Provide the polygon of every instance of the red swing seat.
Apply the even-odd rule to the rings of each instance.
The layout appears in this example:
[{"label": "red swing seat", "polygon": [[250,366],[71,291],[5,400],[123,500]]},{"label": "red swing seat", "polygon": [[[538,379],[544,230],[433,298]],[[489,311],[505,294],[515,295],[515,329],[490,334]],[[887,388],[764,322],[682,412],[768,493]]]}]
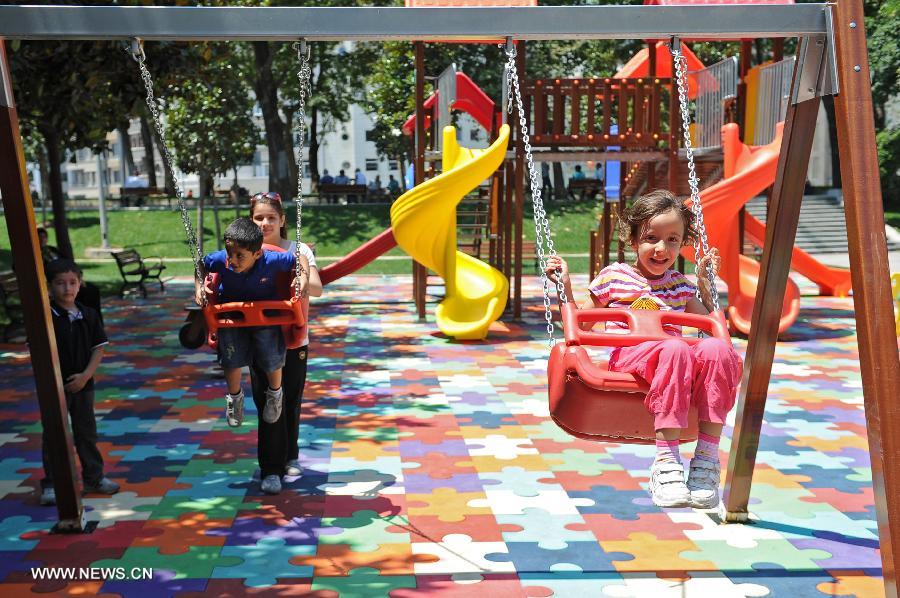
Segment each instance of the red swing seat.
[{"label": "red swing seat", "polygon": [[[553,347],[548,363],[548,387],[550,412],[554,421],[568,433],[582,439],[623,443],[652,444],[656,441],[653,420],[643,404],[649,387],[646,381],[635,375],[609,371],[604,363],[595,362],[588,353],[586,346],[609,347],[633,346],[648,341],[674,338],[663,330],[663,324],[693,327],[730,344],[726,321],[721,311],[708,315],[689,314],[684,312],[623,309],[579,309],[573,302],[560,305],[565,341]],[[581,323],[624,322],[629,328],[615,333],[582,330]],[[695,441],[698,436],[697,410],[692,407],[688,427],[682,430],[681,442]],[[682,336],[684,342],[695,344],[702,339]]]},{"label": "red swing seat", "polygon": [[[293,297],[292,282],[294,273],[281,273],[276,283],[282,296],[290,296],[291,299],[279,300],[217,303],[218,274],[209,274],[204,282],[206,289],[207,304],[202,310],[207,329],[207,341],[210,347],[215,348],[218,340],[217,332],[221,328],[228,328],[258,326],[281,326],[283,331],[287,348],[297,348],[305,336],[308,308],[308,298],[297,299]],[[279,247],[266,244],[262,248],[271,251],[285,251]]]}]

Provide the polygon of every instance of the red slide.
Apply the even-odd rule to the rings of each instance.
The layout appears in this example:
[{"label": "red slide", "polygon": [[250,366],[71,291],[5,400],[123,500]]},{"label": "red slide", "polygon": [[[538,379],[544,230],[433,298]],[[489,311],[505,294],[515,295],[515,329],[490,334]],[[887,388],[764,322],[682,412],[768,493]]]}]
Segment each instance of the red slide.
[{"label": "red slide", "polygon": [[[851,277],[848,269],[830,267],[820,262],[795,245],[792,252],[791,267],[805,277],[818,284],[820,294],[826,296],[847,297],[851,289]],[[745,213],[744,223],[745,237],[762,248],[765,240],[765,225],[749,213]]]},{"label": "red slide", "polygon": [[[456,98],[453,104],[453,109],[468,112],[486,131],[491,131],[494,117],[494,101],[466,75],[461,72],[456,72]],[[437,103],[439,94],[436,90],[424,103],[425,113],[425,125],[426,131],[430,126],[431,120],[435,105]],[[414,113],[405,122],[402,129],[405,134],[410,136],[414,134],[416,118]]]},{"label": "red slide", "polygon": [[365,266],[384,253],[395,247],[397,243],[394,237],[392,228],[388,228],[377,236],[371,239],[341,259],[322,268],[319,273],[323,285],[355,272]]},{"label": "red slide", "polygon": [[[781,125],[774,140],[766,146],[752,147],[744,145],[739,138],[739,130],[736,124],[726,124],[722,130],[724,153],[725,179],[703,191],[701,195],[704,217],[710,245],[718,248],[722,256],[722,268],[720,275],[728,286],[728,307],[726,311],[732,329],[748,335],[759,273],[759,263],[750,258],[740,255],[738,218],[741,207],[772,184],[775,178],[782,136]],[[788,280],[779,327],[779,334],[788,329],[796,319],[799,312],[799,290],[792,280]],[[686,256],[693,259],[693,248],[685,249]]]}]

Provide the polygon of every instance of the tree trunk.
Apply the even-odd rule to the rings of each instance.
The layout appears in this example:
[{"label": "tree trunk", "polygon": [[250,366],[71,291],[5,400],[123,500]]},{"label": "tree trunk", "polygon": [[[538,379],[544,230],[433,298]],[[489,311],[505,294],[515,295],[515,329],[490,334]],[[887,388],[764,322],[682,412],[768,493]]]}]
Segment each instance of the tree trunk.
[{"label": "tree trunk", "polygon": [[566,186],[566,182],[563,175],[562,164],[559,162],[554,162],[552,166],[553,174],[554,196],[556,200],[565,200],[567,191]]},{"label": "tree trunk", "polygon": [[136,171],[130,136],[128,132],[129,124],[127,121],[118,127],[118,132],[121,139],[122,145],[123,158],[126,163],[125,177],[132,175]]},{"label": "tree trunk", "polygon": [[50,187],[50,170],[48,162],[46,148],[42,148],[39,152],[38,160],[41,184],[41,204],[42,226],[47,228],[46,210],[49,197]]},{"label": "tree trunk", "polygon": [[[285,136],[285,144],[290,150],[291,159],[288,162],[289,169],[291,180],[291,188],[294,193],[297,188],[298,172],[295,152],[297,148],[294,147],[294,125],[293,121],[294,117],[294,112],[283,109],[281,111],[285,114],[286,124],[284,132]],[[290,196],[293,197],[293,192]],[[284,196],[286,198],[289,196]]]},{"label": "tree trunk", "polygon": [[168,197],[173,197],[176,195],[176,191],[174,177],[174,173],[172,172],[164,165],[164,182],[165,192]]},{"label": "tree trunk", "polygon": [[278,113],[277,86],[272,71],[272,55],[271,48],[268,42],[253,42],[254,57],[256,70],[256,75],[254,79],[254,88],[263,116],[266,132],[267,143],[269,154],[269,190],[278,192],[284,197],[291,197],[292,193],[290,177],[289,163],[291,156],[285,144],[284,130],[285,126]]},{"label": "tree trunk", "polygon": [[45,145],[47,152],[47,159],[49,163],[49,193],[52,203],[56,246],[61,255],[74,260],[74,254],[68,230],[67,217],[62,185],[61,168],[62,158],[60,137],[54,130],[46,128],[41,130],[45,140]]},{"label": "tree trunk", "polygon": [[406,166],[406,162],[405,157],[401,155],[397,160],[399,168],[399,180],[401,192],[405,193],[407,191],[406,186],[405,176]]},{"label": "tree trunk", "polygon": [[824,107],[827,115],[831,161],[831,175],[832,179],[831,184],[832,188],[842,188],[839,154],[839,146],[837,136],[836,119],[834,101],[834,96],[827,95],[822,98]]},{"label": "tree trunk", "polygon": [[144,117],[140,117],[141,135],[145,151],[144,160],[144,168],[148,175],[148,183],[149,187],[153,188],[157,187],[157,181],[155,169],[155,160],[153,138],[147,121]]},{"label": "tree trunk", "polygon": [[309,140],[309,148],[307,158],[311,180],[311,192],[317,192],[320,175],[319,176],[318,155],[320,145],[318,139],[318,120],[319,114],[317,108],[312,107],[310,114],[310,124],[307,133]]},{"label": "tree trunk", "polygon": [[198,174],[199,183],[199,187],[197,207],[197,225],[196,229],[198,250],[202,256],[204,253],[204,239],[205,235],[204,226],[204,204],[209,190],[208,181],[209,177],[205,171],[201,170]]}]

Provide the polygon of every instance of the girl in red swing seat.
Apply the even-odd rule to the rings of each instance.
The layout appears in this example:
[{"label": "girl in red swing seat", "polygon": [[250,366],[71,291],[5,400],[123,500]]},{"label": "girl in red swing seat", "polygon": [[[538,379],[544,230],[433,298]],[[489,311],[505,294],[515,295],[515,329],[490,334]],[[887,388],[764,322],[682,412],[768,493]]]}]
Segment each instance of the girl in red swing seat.
[{"label": "girl in red swing seat", "polygon": [[[742,374],[742,361],[730,344],[714,338],[705,338],[693,346],[682,341],[680,327],[666,324],[664,330],[674,338],[613,349],[608,369],[637,375],[650,385],[644,405],[653,416],[656,433],[656,458],[651,468],[649,488],[654,504],[661,507],[679,507],[712,508],[718,506],[720,469],[718,446],[724,422],[735,401],[736,389]],[[603,269],[589,285],[589,298],[580,308],[625,308],[671,310],[707,315],[713,308],[711,282],[704,276],[698,276],[698,287],[672,268],[683,246],[693,241],[696,235],[694,213],[669,191],[657,190],[640,197],[623,215],[620,221],[620,238],[631,245],[637,256],[635,264],[615,263]],[[689,408],[696,404],[699,417],[699,438],[686,480],[679,450],[680,429],[687,427]],[[546,275],[556,284],[558,269],[567,297],[573,297],[568,266],[563,258],[552,256],[547,260]],[[698,261],[697,272],[706,272],[709,264],[718,272],[720,256],[714,247]],[[608,329],[625,328],[625,323],[607,322]],[[695,295],[699,286],[700,299]]]}]

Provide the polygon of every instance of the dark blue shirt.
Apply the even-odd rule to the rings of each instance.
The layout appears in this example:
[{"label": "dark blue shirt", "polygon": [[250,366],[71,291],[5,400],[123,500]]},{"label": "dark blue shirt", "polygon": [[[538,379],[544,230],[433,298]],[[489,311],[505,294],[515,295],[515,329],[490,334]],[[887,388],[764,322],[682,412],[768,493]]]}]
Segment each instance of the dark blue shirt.
[{"label": "dark blue shirt", "polygon": [[206,272],[219,273],[218,302],[234,302],[268,300],[278,299],[277,274],[281,272],[289,272],[295,269],[295,258],[294,253],[269,251],[263,251],[262,255],[246,273],[237,273],[227,265],[227,253],[223,250],[207,254],[203,260]]}]

